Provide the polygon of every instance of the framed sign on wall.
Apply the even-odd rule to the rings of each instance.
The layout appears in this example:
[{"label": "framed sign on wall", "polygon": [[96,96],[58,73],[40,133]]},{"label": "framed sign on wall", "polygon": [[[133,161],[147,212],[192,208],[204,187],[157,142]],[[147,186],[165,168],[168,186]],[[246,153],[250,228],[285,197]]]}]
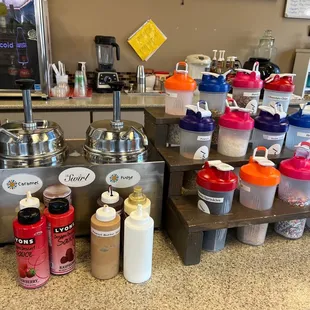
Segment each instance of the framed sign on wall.
[{"label": "framed sign on wall", "polygon": [[287,0],[285,10],[284,17],[289,18],[295,18],[306,19],[310,19],[310,0]]}]

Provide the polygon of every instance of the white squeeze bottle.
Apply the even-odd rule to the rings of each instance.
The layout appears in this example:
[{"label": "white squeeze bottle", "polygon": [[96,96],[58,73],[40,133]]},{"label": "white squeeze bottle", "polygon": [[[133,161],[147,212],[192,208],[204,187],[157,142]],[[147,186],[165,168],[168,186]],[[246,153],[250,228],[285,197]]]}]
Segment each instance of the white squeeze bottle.
[{"label": "white squeeze bottle", "polygon": [[131,213],[129,217],[127,217],[125,221],[124,242],[124,276],[127,281],[134,283],[141,283],[146,281],[151,278],[152,268],[153,237],[154,233],[154,222],[147,212],[143,210],[142,205],[139,204],[136,210]]},{"label": "white squeeze bottle", "polygon": [[27,208],[37,208],[41,211],[40,212],[42,216],[44,210],[44,206],[37,197],[32,197],[30,190],[26,194],[26,198],[20,200],[19,204],[19,208],[16,209],[16,213],[18,213],[18,211]]}]

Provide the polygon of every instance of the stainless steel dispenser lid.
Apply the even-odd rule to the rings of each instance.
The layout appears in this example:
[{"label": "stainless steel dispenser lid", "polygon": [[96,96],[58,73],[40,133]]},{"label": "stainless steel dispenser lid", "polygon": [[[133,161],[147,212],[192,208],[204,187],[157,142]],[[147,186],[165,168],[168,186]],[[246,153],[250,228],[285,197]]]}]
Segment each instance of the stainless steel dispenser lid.
[{"label": "stainless steel dispenser lid", "polygon": [[135,162],[144,161],[147,156],[148,139],[144,133],[142,125],[138,123],[130,121],[124,121],[121,128],[115,128],[115,124],[108,120],[103,120],[101,121],[97,121],[93,123],[88,127],[86,141],[84,146],[85,156],[89,162],[98,164],[110,162]]},{"label": "stainless steel dispenser lid", "polygon": [[108,83],[113,90],[113,121],[106,120],[94,122],[89,127],[86,134],[86,141],[84,147],[85,157],[90,163],[98,164],[116,162],[139,162],[144,161],[147,157],[147,153],[148,139],[144,133],[142,125],[138,123],[129,121],[121,122],[120,111],[120,92],[124,84],[123,82],[120,81]]},{"label": "stainless steel dispenser lid", "polygon": [[9,122],[4,124],[0,127],[0,166],[7,168],[16,167],[14,168],[23,167],[46,166],[53,166],[61,164],[65,159],[67,155],[67,148],[64,141],[62,130],[58,124],[45,120],[34,120],[33,122],[35,129],[25,129],[24,123],[20,121]]}]

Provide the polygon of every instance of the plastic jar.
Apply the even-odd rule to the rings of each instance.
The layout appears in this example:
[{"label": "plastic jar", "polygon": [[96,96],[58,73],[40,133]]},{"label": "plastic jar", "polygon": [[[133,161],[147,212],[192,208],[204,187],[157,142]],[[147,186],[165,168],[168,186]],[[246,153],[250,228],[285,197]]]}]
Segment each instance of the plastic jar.
[{"label": "plastic jar", "polygon": [[289,125],[289,129],[288,131],[286,140],[285,145],[288,149],[294,150],[294,147],[300,143],[304,141],[306,141],[310,140],[310,103],[308,103],[302,107],[299,111],[289,116],[288,115]]},{"label": "plastic jar", "polygon": [[180,128],[180,154],[185,157],[196,160],[207,159],[209,155],[210,146],[213,132],[215,127],[215,121],[211,118],[211,113],[205,104],[206,109],[199,108],[199,101],[196,106],[190,104],[187,108],[187,112],[185,117],[181,119],[179,124]]},{"label": "plastic jar", "polygon": [[[249,163],[241,167],[240,172],[240,203],[244,206],[248,208],[260,211],[268,210],[272,207],[277,186],[280,181],[280,172],[272,166],[275,164],[267,158],[268,152],[266,148],[260,146],[254,150],[253,154],[250,158]],[[237,233],[237,237],[242,242],[251,245],[260,245],[264,243],[267,230],[269,224],[257,224],[259,225],[254,225],[238,228]],[[264,151],[265,153],[264,157],[256,156],[257,151]]]},{"label": "plastic jar", "polygon": [[[300,207],[301,208],[310,206],[310,143],[302,141],[301,146],[297,147],[294,157],[290,159],[284,160],[280,163],[281,181],[279,185],[278,194],[279,198],[296,207]],[[295,219],[297,220],[282,221],[275,224],[275,231],[279,234],[290,239],[297,239],[302,237],[305,227],[306,219]]]},{"label": "plastic jar", "polygon": [[213,116],[219,115],[223,114],[225,110],[227,94],[230,89],[230,85],[226,81],[226,76],[214,73],[208,72],[203,72],[202,82],[199,84],[200,100],[206,101],[211,112]]},{"label": "plastic jar", "polygon": [[[263,86],[263,82],[260,78],[260,73],[259,73],[257,65],[254,65],[254,71],[243,69],[236,69],[237,73],[232,83],[233,91],[233,97],[237,103],[241,107],[245,107],[250,108],[253,114],[257,113],[257,108],[259,100],[261,90]],[[250,103],[253,99],[255,102]]]},{"label": "plastic jar", "polygon": [[277,106],[262,106],[258,108],[261,110],[259,115],[254,119],[254,128],[252,138],[252,143],[253,149],[259,146],[263,146],[269,149],[269,154],[278,155],[281,151],[287,131],[288,131],[289,125],[287,117],[285,112],[278,110]]},{"label": "plastic jar", "polygon": [[[184,62],[180,62],[176,64],[176,69],[173,76],[169,78],[165,81],[165,88],[167,95],[165,98],[165,113],[173,115],[185,115],[186,111],[186,105],[192,104],[193,95],[195,90],[197,86],[195,80],[188,76],[188,65]],[[180,70],[179,67],[181,65],[185,66],[186,70]]]},{"label": "plastic jar", "polygon": [[291,96],[295,90],[295,86],[293,82],[293,78],[297,74],[291,74],[285,73],[287,74],[272,74],[265,80],[264,89],[263,105],[268,106],[271,102],[275,102],[280,103],[283,107],[284,112],[287,112],[289,105]]},{"label": "plastic jar", "polygon": [[[197,175],[196,182],[198,190],[198,208],[202,211],[208,214],[221,215],[229,213],[231,209],[234,192],[238,183],[238,177],[232,172],[234,168],[231,166],[223,163],[219,160],[215,160],[206,162],[202,170],[199,171]],[[204,232],[203,244],[203,248],[208,251],[218,251],[224,248],[226,240],[227,229],[221,229],[217,230],[209,231]]]},{"label": "plastic jar", "polygon": [[219,119],[219,133],[217,151],[222,154],[227,156],[234,157],[241,157],[246,154],[250,137],[254,124],[254,120],[250,116],[250,110],[240,108],[236,107],[226,107],[225,112]]}]

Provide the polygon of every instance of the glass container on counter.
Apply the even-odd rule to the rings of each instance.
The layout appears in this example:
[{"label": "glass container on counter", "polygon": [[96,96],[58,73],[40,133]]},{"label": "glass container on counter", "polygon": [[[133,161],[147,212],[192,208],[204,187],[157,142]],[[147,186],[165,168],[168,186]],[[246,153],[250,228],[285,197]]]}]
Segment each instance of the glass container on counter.
[{"label": "glass container on counter", "polygon": [[[279,185],[278,195],[281,200],[283,200],[296,207],[302,208],[310,206],[310,143],[306,142],[302,142],[300,146],[297,147],[294,155],[291,159],[284,160],[280,163],[281,181]],[[290,239],[297,239],[302,237],[305,227],[306,219],[294,219],[296,220],[282,221],[275,224],[275,231],[279,234]]]},{"label": "glass container on counter", "polygon": [[[220,160],[216,160],[212,161],[209,161],[204,164],[203,169],[198,172],[196,180],[198,191],[198,208],[206,214],[221,215],[229,213],[231,209],[234,192],[238,183],[238,177],[233,172],[234,168],[231,166],[221,162]],[[219,251],[223,249],[226,241],[227,229],[218,229],[204,232],[203,243],[203,248],[208,251]]]},{"label": "glass container on counter", "polygon": [[[268,152],[265,147],[259,146],[254,151],[250,159],[249,163],[241,167],[240,172],[240,203],[244,206],[248,208],[260,211],[268,210],[272,208],[273,203],[277,186],[280,181],[280,172],[273,167],[274,163],[268,159]],[[240,241],[246,244],[253,245],[262,245],[265,240],[268,224],[260,224],[256,225],[251,225],[243,227],[239,227],[237,230],[237,236]],[[257,151],[263,151],[265,156],[256,156]]]},{"label": "glass container on counter", "polygon": [[285,73],[287,74],[272,74],[265,80],[264,89],[263,105],[268,106],[272,102],[282,103],[281,104],[285,113],[286,111],[287,113],[289,105],[291,96],[294,92],[295,86],[293,82],[293,78],[297,74],[291,74]]},{"label": "glass container on counter", "polygon": [[263,146],[269,149],[269,154],[276,155],[280,153],[283,145],[286,134],[288,130],[289,126],[288,120],[285,112],[283,112],[282,106],[277,104],[273,104],[272,106],[259,106],[260,111],[259,115],[254,119],[254,128],[252,138],[252,143],[253,149],[259,146]]},{"label": "glass container on counter", "polygon": [[295,113],[288,116],[289,124],[289,129],[288,131],[286,140],[285,145],[288,149],[294,150],[294,147],[300,143],[304,141],[306,141],[310,140],[310,103],[308,103],[301,107],[298,112]]},{"label": "glass container on counter", "polygon": [[193,105],[188,105],[187,108],[186,116],[180,120],[179,126],[180,128],[180,154],[185,157],[190,159],[199,160],[208,158],[211,142],[212,136],[215,126],[215,122],[211,116],[211,113],[208,109],[207,103],[203,102],[205,109],[199,107],[199,103],[198,101],[197,106]]},{"label": "glass container on counter", "polygon": [[227,94],[230,89],[230,85],[226,81],[226,75],[222,75],[214,73],[208,72],[202,72],[203,76],[202,81],[199,85],[200,99],[206,101],[208,104],[208,106],[213,115],[219,115],[224,113],[225,109]]},{"label": "glass container on counter", "polygon": [[254,120],[250,116],[250,109],[239,108],[235,102],[235,106],[231,107],[226,107],[225,112],[219,119],[219,133],[217,151],[223,155],[233,157],[240,157],[245,155],[248,147],[250,137],[254,124]]},{"label": "glass container on counter", "polygon": [[[165,98],[165,113],[173,115],[185,115],[186,109],[186,105],[192,104],[193,95],[197,85],[194,79],[191,78],[188,74],[188,67],[187,63],[183,62],[179,62],[176,66],[176,70],[174,71],[174,75],[166,80],[165,84],[165,88],[167,95]],[[186,67],[183,70],[179,68],[181,65]]]},{"label": "glass container on counter", "polygon": [[241,69],[236,69],[237,73],[234,79],[232,84],[233,90],[233,97],[234,99],[240,107],[246,107],[251,109],[253,114],[257,113],[257,108],[259,100],[261,90],[263,86],[263,82],[260,77],[260,72],[258,71],[259,63],[257,62],[253,65],[253,70]]}]

